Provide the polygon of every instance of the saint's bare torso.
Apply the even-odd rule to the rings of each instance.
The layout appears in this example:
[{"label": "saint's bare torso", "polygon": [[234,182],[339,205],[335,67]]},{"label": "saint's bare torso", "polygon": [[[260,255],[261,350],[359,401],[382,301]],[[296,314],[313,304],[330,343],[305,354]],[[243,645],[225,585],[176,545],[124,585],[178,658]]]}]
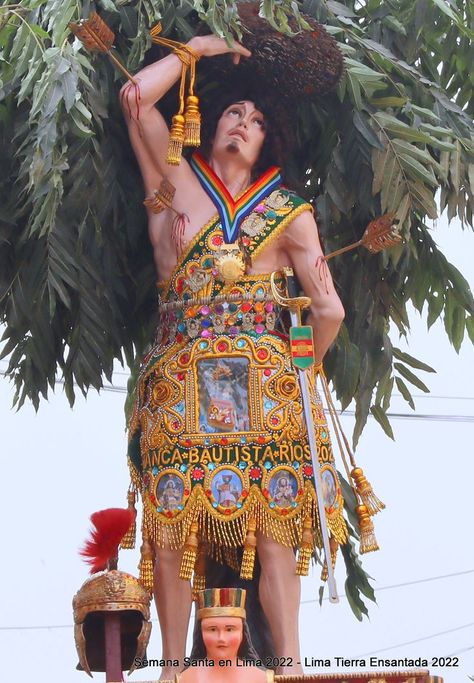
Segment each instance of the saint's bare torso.
[{"label": "saint's bare torso", "polygon": [[[189,193],[180,192],[187,197],[176,195],[173,204],[174,210],[168,209],[159,214],[148,213],[148,224],[149,236],[153,250],[155,264],[159,281],[168,280],[177,262],[179,254],[176,243],[172,236],[172,228],[177,212],[186,216],[185,229],[182,242],[183,246],[191,241],[195,236],[216,214],[216,209],[212,201],[202,189],[191,185]],[[260,273],[268,273],[292,264],[283,247],[282,239],[276,239],[263,250],[253,261],[247,272],[251,274]]]}]

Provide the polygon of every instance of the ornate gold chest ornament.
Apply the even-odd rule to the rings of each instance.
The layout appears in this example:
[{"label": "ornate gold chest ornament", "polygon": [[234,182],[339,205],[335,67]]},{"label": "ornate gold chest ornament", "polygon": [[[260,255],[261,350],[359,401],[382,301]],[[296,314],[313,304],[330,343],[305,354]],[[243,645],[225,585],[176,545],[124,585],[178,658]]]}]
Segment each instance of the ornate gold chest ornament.
[{"label": "ornate gold chest ornament", "polygon": [[238,243],[238,241],[231,244],[224,243],[220,245],[214,257],[214,265],[218,272],[221,279],[228,283],[232,283],[240,279],[245,272],[246,267],[245,262],[244,255]]}]

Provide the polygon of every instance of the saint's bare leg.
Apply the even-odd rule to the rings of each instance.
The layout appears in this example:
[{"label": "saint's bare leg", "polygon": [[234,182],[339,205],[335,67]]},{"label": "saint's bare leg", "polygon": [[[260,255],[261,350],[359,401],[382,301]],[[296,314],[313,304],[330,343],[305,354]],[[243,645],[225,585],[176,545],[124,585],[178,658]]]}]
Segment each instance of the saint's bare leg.
[{"label": "saint's bare leg", "polygon": [[299,639],[298,620],[300,597],[300,578],[296,573],[296,560],[293,550],[281,545],[269,537],[259,533],[257,543],[258,554],[261,565],[261,574],[259,588],[259,594],[261,603],[269,623],[275,647],[277,657],[285,659],[288,666],[278,667],[276,673],[285,674],[303,673],[299,648]]},{"label": "saint's bare leg", "polygon": [[[162,642],[162,659],[178,659],[180,663],[180,671],[183,667],[183,661],[185,654],[186,639],[192,603],[190,582],[179,579],[179,572],[183,551],[166,548],[155,548],[156,557],[154,579],[154,593],[161,630]],[[174,667],[163,667],[159,680],[174,680],[175,674],[179,672]]]}]

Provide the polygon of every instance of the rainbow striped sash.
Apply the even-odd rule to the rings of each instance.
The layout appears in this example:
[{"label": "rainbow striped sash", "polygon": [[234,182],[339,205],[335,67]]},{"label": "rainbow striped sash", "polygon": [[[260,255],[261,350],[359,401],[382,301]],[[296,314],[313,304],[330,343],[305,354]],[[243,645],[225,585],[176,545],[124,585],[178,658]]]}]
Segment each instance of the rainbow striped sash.
[{"label": "rainbow striped sash", "polygon": [[190,163],[202,186],[216,207],[219,215],[224,237],[226,243],[232,243],[236,241],[240,224],[253,210],[256,206],[276,188],[280,185],[282,180],[279,168],[275,166],[271,167],[250,186],[239,199],[234,200],[221,180],[198,152],[193,152]]}]

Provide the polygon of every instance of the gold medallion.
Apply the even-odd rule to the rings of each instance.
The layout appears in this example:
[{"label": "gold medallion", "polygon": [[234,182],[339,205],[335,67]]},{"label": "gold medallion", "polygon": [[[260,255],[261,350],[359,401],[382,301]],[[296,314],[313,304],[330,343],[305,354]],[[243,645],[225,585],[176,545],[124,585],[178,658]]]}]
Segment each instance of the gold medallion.
[{"label": "gold medallion", "polygon": [[221,279],[228,283],[234,282],[244,275],[246,266],[245,265],[244,256],[237,242],[231,244],[223,243],[219,248],[214,257],[214,263]]}]

